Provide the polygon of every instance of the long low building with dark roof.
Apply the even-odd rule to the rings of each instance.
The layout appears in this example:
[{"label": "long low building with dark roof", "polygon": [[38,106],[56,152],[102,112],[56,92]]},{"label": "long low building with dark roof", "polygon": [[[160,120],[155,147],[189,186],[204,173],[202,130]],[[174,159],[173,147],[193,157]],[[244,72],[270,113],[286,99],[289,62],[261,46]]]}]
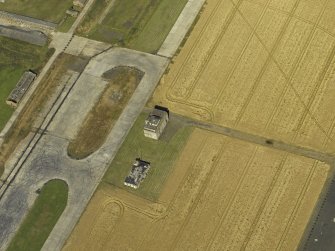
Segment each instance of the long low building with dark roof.
[{"label": "long low building with dark roof", "polygon": [[2,36],[22,41],[32,44],[40,46],[45,46],[48,42],[48,37],[43,33],[39,31],[35,30],[25,30],[18,27],[12,26],[6,26],[0,25],[0,36]]},{"label": "long low building with dark roof", "polygon": [[6,101],[7,104],[15,108],[16,108],[19,103],[22,99],[25,94],[33,82],[37,75],[34,72],[30,71],[26,71],[22,76],[16,86],[12,91],[8,97]]}]

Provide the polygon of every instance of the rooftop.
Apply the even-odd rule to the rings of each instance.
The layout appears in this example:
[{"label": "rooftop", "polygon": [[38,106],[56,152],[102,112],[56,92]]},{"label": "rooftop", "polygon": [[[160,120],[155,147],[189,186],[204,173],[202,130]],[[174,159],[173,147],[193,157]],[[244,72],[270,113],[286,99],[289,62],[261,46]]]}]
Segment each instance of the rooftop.
[{"label": "rooftop", "polygon": [[133,187],[133,188],[137,189],[146,176],[150,168],[150,163],[141,159],[137,158],[135,162],[134,162],[131,170],[129,174],[125,179],[124,184],[127,186]]},{"label": "rooftop", "polygon": [[168,113],[165,111],[158,109],[155,108],[149,115],[145,121],[144,129],[146,130],[155,132],[159,125],[162,120],[163,117],[168,116]]},{"label": "rooftop", "polygon": [[8,98],[8,101],[11,101],[15,103],[18,103],[22,98],[34,80],[36,76],[36,74],[30,71],[26,71],[22,76],[16,86],[10,94]]}]

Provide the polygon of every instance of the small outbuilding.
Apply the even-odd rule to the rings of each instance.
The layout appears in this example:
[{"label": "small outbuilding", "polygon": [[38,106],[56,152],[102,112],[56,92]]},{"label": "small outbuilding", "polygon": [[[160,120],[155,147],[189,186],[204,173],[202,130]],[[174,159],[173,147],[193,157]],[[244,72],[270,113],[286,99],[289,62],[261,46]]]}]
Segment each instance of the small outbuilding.
[{"label": "small outbuilding", "polygon": [[67,10],[66,13],[68,15],[73,17],[77,17],[79,15],[79,11],[76,10],[72,8],[71,8]]},{"label": "small outbuilding", "polygon": [[125,178],[124,185],[137,189],[140,185],[140,184],[145,178],[150,168],[150,163],[139,158],[137,158],[134,163],[133,162],[132,168],[128,176]]},{"label": "small outbuilding", "polygon": [[30,71],[26,71],[22,76],[16,86],[12,91],[8,97],[6,101],[7,104],[15,108],[16,108],[18,104],[22,99],[25,94],[33,82],[37,75],[34,72]]},{"label": "small outbuilding", "polygon": [[145,137],[147,137],[158,140],[165,128],[169,119],[169,113],[168,109],[163,107],[157,106],[156,105],[154,109],[153,110],[149,115],[145,121],[144,129],[144,133]]},{"label": "small outbuilding", "polygon": [[88,0],[73,0],[73,5],[78,7],[83,8],[85,5],[87,1]]}]

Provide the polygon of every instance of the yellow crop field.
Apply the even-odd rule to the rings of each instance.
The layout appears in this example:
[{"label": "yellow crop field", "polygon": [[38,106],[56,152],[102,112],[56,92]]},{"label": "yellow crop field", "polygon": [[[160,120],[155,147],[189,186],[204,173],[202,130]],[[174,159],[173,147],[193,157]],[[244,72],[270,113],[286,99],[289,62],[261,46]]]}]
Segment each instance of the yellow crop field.
[{"label": "yellow crop field", "polygon": [[149,105],[159,104],[169,107],[171,111],[187,116],[289,143],[331,153],[335,151],[335,114],[333,110],[335,103],[335,24],[333,20],[335,15],[335,2],[331,0],[321,0],[315,1],[299,0],[208,0],[203,12],[181,51],[173,60],[168,72],[163,77]]},{"label": "yellow crop field", "polygon": [[328,174],[329,166],[316,160],[311,159],[241,141],[196,128],[192,133],[173,169],[160,196],[158,203],[151,202],[113,186],[105,185],[98,189],[67,242],[63,250],[206,250],[294,250],[297,246],[314,208]]}]

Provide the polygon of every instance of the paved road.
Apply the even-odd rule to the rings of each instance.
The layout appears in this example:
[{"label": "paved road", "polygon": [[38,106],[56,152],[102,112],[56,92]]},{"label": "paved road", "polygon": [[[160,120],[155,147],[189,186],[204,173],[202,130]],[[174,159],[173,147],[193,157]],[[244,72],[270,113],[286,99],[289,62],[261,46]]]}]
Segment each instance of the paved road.
[{"label": "paved road", "polygon": [[[277,141],[260,136],[241,131],[231,128],[218,125],[212,124],[206,122],[194,120],[190,118],[174,113],[170,113],[171,119],[176,119],[188,125],[193,126],[228,136],[234,138],[245,141],[253,143],[267,147],[273,148],[284,151],[314,159],[320,160],[320,161],[328,163],[332,165],[334,163],[335,157],[329,154],[320,152],[310,149],[302,147],[284,143],[284,142]],[[149,109],[145,108],[146,111],[149,111]]]},{"label": "paved road", "polygon": [[85,6],[81,12],[78,16],[76,20],[73,24],[71,28],[69,29],[68,33],[73,34],[76,29],[79,25],[80,23],[86,15],[92,5],[95,1],[96,0],[88,0]]},{"label": "paved road", "polygon": [[320,209],[317,214],[315,221],[310,224],[308,232],[306,233],[307,237],[301,244],[298,250],[301,251],[335,251],[335,177],[333,177],[330,184],[327,192],[320,204]]},{"label": "paved road", "polygon": [[[4,250],[38,195],[34,192],[43,186],[48,180],[58,178],[66,181],[69,186],[69,194],[67,207],[44,245],[43,250],[60,250],[79,218],[109,165],[126,136],[148,99],[151,95],[168,64],[168,59],[144,53],[137,52],[125,49],[111,49],[91,59],[91,60],[75,84],[67,89],[67,93],[61,94],[60,99],[55,105],[48,116],[51,119],[44,123],[40,129],[42,133],[31,147],[28,155],[18,163],[17,171],[10,181],[10,187],[4,191],[0,204],[0,249]],[[67,145],[78,129],[86,114],[94,104],[99,95],[98,90],[102,91],[107,82],[100,78],[105,71],[120,65],[127,65],[142,70],[145,74],[104,144],[99,150],[84,160],[73,160],[67,156]]]},{"label": "paved road", "polygon": [[171,30],[162,45],[157,54],[163,56],[171,58],[175,55],[177,51],[189,30],[194,22],[206,0],[189,0],[186,4]]}]

